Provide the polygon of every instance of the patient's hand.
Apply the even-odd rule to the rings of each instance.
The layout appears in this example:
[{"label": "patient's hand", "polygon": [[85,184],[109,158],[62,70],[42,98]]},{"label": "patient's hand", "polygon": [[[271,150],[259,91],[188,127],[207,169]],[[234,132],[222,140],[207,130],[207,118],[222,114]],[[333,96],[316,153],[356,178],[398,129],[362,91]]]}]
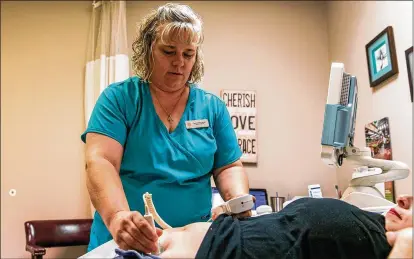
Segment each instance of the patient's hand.
[{"label": "patient's hand", "polygon": [[195,258],[198,250],[211,224],[212,223],[200,222],[198,223],[193,223],[181,228],[165,229],[160,239],[160,243],[164,251],[158,256],[162,258]]},{"label": "patient's hand", "polygon": [[412,227],[410,228],[406,228],[397,232],[388,232],[386,233],[387,239],[389,243],[393,248],[389,256],[390,259],[399,258],[397,259],[404,258],[413,258],[412,249],[412,241],[413,229]]}]

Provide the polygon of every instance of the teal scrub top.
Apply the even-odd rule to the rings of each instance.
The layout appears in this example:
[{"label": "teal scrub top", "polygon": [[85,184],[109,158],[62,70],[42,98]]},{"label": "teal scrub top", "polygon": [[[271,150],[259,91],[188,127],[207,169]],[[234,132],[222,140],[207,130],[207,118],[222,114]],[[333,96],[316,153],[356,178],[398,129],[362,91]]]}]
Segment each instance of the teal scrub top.
[{"label": "teal scrub top", "polygon": [[[179,227],[196,222],[207,221],[210,217],[212,193],[210,179],[213,170],[235,162],[241,157],[242,153],[238,145],[237,140],[230,116],[224,102],[213,94],[199,88],[195,85],[190,85],[189,97],[184,112],[178,125],[174,131],[170,133],[158,116],[153,105],[148,83],[135,76],[126,80],[109,85],[100,95],[93,110],[86,130],[81,136],[82,141],[86,143],[86,134],[91,132],[103,134],[119,142],[125,148],[120,168],[120,177],[130,209],[144,214],[143,194],[147,192],[151,193],[156,210],[162,219],[172,227]],[[99,213],[95,212],[88,251],[112,239]],[[208,120],[208,127],[187,129],[185,122],[204,119]]]}]

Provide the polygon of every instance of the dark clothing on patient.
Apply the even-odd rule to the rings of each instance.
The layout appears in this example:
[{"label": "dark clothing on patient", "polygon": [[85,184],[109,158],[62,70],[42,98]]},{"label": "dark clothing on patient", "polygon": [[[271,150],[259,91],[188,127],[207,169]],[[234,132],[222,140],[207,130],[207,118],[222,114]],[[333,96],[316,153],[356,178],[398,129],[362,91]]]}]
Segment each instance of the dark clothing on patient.
[{"label": "dark clothing on patient", "polygon": [[339,200],[326,198],[322,199],[302,198],[289,204],[280,212],[250,218],[238,219],[225,215],[221,215],[213,222],[204,239],[197,254],[195,259],[205,259],[256,258],[260,259],[275,258],[313,258],[317,259],[352,258],[368,259],[373,258],[387,258],[391,248],[386,240],[385,231],[385,220],[382,215],[363,211],[354,206]]}]

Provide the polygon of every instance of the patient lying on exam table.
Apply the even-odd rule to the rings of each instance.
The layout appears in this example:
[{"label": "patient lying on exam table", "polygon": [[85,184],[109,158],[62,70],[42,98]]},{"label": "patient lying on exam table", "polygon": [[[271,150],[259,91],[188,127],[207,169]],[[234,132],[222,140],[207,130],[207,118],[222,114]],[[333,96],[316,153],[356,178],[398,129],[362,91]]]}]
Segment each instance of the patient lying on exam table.
[{"label": "patient lying on exam table", "polygon": [[401,207],[391,211],[385,216],[361,210],[340,200],[332,199],[322,199],[302,198],[291,203],[280,212],[255,217],[240,219],[225,215],[221,215],[212,223],[194,223],[182,228],[166,229],[160,239],[160,243],[164,252],[157,256],[161,258],[290,258],[387,258],[392,248],[387,240],[386,231],[396,231],[404,227],[412,225],[405,215],[401,220],[402,214],[407,215],[407,207]]}]

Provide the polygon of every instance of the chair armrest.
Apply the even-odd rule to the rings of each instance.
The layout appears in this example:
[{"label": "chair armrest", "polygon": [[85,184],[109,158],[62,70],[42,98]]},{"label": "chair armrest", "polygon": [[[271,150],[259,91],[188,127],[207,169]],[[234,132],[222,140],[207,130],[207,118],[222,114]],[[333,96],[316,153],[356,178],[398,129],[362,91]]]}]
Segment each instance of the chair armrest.
[{"label": "chair armrest", "polygon": [[46,249],[42,247],[36,245],[32,245],[26,244],[26,251],[30,252],[33,256],[37,256],[41,255],[42,256],[46,254]]}]

